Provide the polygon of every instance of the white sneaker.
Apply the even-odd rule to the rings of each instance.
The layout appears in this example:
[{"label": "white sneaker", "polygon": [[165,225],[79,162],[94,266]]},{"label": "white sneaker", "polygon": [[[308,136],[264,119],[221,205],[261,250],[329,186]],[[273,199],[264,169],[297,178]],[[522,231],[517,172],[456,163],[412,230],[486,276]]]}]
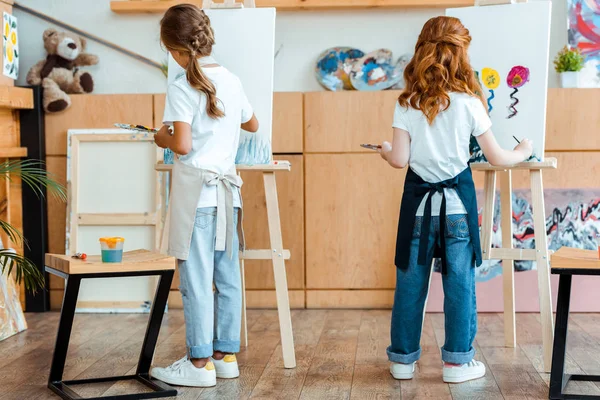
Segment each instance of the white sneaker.
[{"label": "white sneaker", "polygon": [[408,380],[413,378],[414,374],[415,366],[415,362],[409,364],[405,364],[392,362],[390,366],[390,371],[392,375],[395,379],[402,380]]},{"label": "white sneaker", "polygon": [[216,385],[216,378],[215,367],[211,361],[208,361],[206,365],[202,368],[196,368],[186,356],[165,368],[152,367],[150,375],[154,378],[169,384],[179,386],[206,387],[211,387]]},{"label": "white sneaker", "polygon": [[457,366],[447,367],[449,366],[444,365],[443,370],[443,381],[447,383],[459,383],[480,378],[484,376],[486,372],[485,364],[475,360],[473,360],[467,363]]},{"label": "white sneaker", "polygon": [[222,360],[216,360],[211,357],[211,360],[214,364],[216,371],[216,377],[219,378],[229,379],[236,378],[240,376],[237,360],[235,354],[226,354]]}]

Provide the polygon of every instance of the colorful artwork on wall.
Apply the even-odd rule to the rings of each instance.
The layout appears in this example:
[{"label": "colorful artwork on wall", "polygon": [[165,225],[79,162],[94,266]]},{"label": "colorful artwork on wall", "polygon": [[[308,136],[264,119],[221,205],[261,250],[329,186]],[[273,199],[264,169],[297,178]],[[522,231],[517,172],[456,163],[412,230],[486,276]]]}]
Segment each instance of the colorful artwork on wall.
[{"label": "colorful artwork on wall", "polygon": [[580,75],[582,86],[587,87],[596,87],[600,86],[600,0],[567,0],[568,13],[568,40],[569,46],[579,48],[585,60],[585,65],[584,69]]},{"label": "colorful artwork on wall", "polygon": [[[0,271],[0,341],[1,341],[17,333],[27,329],[27,326],[25,318],[21,305],[18,292],[12,275],[8,276],[5,272],[3,275]],[[0,240],[0,248],[4,248],[3,247]]]},{"label": "colorful artwork on wall", "polygon": [[19,54],[18,43],[17,22],[17,18],[5,12],[3,14],[3,74],[13,79],[17,79],[19,70]]},{"label": "colorful artwork on wall", "polygon": [[[546,210],[546,227],[549,249],[556,250],[563,246],[587,249],[597,249],[600,236],[600,189],[545,189],[544,194]],[[515,190],[513,198],[513,248],[534,248],[534,225],[529,190]],[[500,260],[487,260],[476,271],[477,281],[486,281],[502,274],[502,264]],[[499,207],[495,208],[492,242],[493,247],[502,247],[502,230],[500,225],[501,217]],[[514,265],[515,271],[524,271],[536,269],[534,261],[515,261]],[[483,200],[483,191],[479,190],[477,194],[479,205]],[[441,270],[439,261],[435,265],[436,271]],[[499,194],[495,203],[499,205]]]},{"label": "colorful artwork on wall", "polygon": [[356,61],[352,67],[350,74],[350,79],[353,87],[358,90],[363,91],[375,91],[388,89],[394,86],[402,79],[402,75],[396,67],[392,59],[392,52],[387,49],[379,49],[365,55],[360,59]]},{"label": "colorful artwork on wall", "polygon": [[350,78],[349,74],[355,61],[363,57],[365,53],[358,49],[350,47],[334,47],[324,51],[318,56],[315,68],[315,74],[318,82],[325,88],[331,91],[350,90],[354,90]]}]

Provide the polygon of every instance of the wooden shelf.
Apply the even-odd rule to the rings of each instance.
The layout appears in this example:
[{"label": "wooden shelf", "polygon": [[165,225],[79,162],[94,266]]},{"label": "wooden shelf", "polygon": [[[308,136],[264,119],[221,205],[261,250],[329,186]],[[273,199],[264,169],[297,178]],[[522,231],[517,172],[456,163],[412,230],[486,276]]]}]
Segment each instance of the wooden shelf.
[{"label": "wooden shelf", "polygon": [[[474,0],[256,0],[257,7],[274,7],[279,10],[288,11],[312,9],[353,9],[376,8],[440,8],[470,6],[474,5]],[[172,0],[168,1],[150,0],[142,0],[138,1],[126,0],[119,1],[111,1],[110,6],[112,11],[116,13],[163,13],[170,7],[176,4],[191,2],[188,0]]]},{"label": "wooden shelf", "polygon": [[11,86],[0,86],[0,108],[19,109],[31,109],[34,107],[33,102],[33,91],[28,88],[22,88]]},{"label": "wooden shelf", "polygon": [[19,158],[26,157],[27,155],[27,148],[23,147],[13,147],[11,148],[0,148],[0,159],[9,158]]}]

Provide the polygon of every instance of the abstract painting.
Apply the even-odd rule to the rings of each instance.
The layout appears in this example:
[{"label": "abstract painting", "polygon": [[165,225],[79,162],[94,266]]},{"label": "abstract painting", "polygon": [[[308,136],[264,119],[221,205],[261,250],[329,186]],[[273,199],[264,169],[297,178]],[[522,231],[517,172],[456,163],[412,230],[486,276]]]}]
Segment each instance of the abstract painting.
[{"label": "abstract painting", "polygon": [[568,40],[569,46],[579,48],[585,60],[585,66],[580,76],[583,87],[598,87],[600,82],[600,0],[567,0],[568,14]]},{"label": "abstract painting", "polygon": [[17,79],[19,70],[19,52],[18,45],[17,22],[17,18],[5,12],[3,14],[3,74],[13,79]]},{"label": "abstract painting", "polygon": [[[600,189],[545,189],[544,194],[546,213],[546,228],[549,250],[556,250],[563,246],[594,250],[600,245],[597,241],[600,236]],[[513,248],[533,249],[535,245],[533,217],[529,190],[515,190],[513,197]],[[502,274],[502,262],[498,260],[486,260],[476,271],[477,281],[486,281]],[[492,246],[497,248],[502,246],[501,214],[498,205],[494,214],[492,240]],[[524,271],[536,269],[535,261],[514,261],[514,271]],[[479,205],[483,200],[483,190],[478,190],[477,195]],[[436,261],[436,271],[440,270],[440,262]],[[499,205],[499,193],[495,203]]]}]

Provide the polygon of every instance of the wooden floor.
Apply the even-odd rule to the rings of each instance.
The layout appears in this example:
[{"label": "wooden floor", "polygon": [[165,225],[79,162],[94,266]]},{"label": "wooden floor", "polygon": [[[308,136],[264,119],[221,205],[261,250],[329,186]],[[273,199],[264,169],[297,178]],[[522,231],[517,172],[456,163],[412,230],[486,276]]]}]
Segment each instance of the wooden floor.
[{"label": "wooden floor", "polygon": [[[485,399],[548,399],[548,374],[542,372],[541,332],[539,318],[537,314],[517,314],[518,348],[503,348],[503,324],[500,314],[480,314],[476,344],[477,358],[486,364],[488,372],[484,379],[457,385],[443,384],[441,375],[440,348],[444,341],[443,314],[427,314],[422,341],[423,353],[413,380],[400,382],[390,377],[385,350],[389,341],[390,310],[297,310],[292,312],[298,368],[290,370],[283,369],[276,311],[271,310],[250,310],[248,314],[250,347],[239,354],[241,377],[236,380],[219,380],[216,387],[204,389],[180,388],[178,399],[244,399],[251,398],[274,399]],[[147,315],[103,315],[77,314],[71,340],[64,379],[76,379],[133,373],[143,337]],[[0,342],[0,400],[57,399],[46,387],[58,321],[58,313],[27,314],[30,330]],[[570,321],[567,371],[571,373],[600,374],[600,314],[574,314]],[[185,328],[181,310],[172,310],[165,316],[154,363],[163,366],[181,358],[185,352]],[[82,397],[121,394],[145,389],[121,383],[114,385],[98,384],[76,388]],[[600,384],[575,382],[567,388],[574,393],[600,395]]]}]

